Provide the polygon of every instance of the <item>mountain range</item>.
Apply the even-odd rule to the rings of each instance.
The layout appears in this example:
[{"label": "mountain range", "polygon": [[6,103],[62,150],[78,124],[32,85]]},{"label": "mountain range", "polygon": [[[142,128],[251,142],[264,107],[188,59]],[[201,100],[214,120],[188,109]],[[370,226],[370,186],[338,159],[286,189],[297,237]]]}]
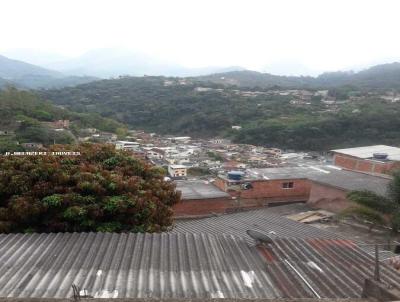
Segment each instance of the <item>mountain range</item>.
[{"label": "mountain range", "polygon": [[316,77],[306,76],[281,76],[247,70],[213,74],[205,76],[197,77],[196,80],[200,81],[226,85],[235,85],[241,87],[255,87],[268,88],[274,86],[298,88],[328,88],[344,86],[353,86],[362,89],[397,89],[400,85],[400,62],[377,65],[358,72],[348,71],[330,72],[324,73]]},{"label": "mountain range", "polygon": [[167,76],[182,77],[204,75],[214,73],[231,71],[236,70],[244,70],[244,68],[234,66],[232,67],[218,67],[190,68],[186,67],[150,56],[142,53],[128,50],[105,49],[97,49],[89,51],[79,57],[58,61],[45,66],[55,70],[61,71],[66,74],[83,76],[88,75],[104,78],[117,77],[122,75],[139,76],[149,75],[152,76]]},{"label": "mountain range", "polygon": [[89,82],[98,79],[94,77],[82,77],[66,75],[58,71],[48,69],[24,62],[18,60],[14,60],[1,55],[0,56],[0,87],[11,85],[20,88],[36,89],[43,88],[58,88],[68,86],[72,86]]},{"label": "mountain range", "polygon": [[[40,66],[13,59],[0,55],[0,87],[11,85],[21,88],[30,89],[48,89],[79,85],[105,78],[124,76],[158,76],[189,77],[198,81],[209,82],[226,85],[236,85],[242,87],[257,87],[266,88],[274,86],[286,87],[325,88],[349,85],[361,88],[381,88],[386,89],[397,88],[400,83],[400,63],[393,63],[377,65],[359,72],[345,71],[323,73],[316,77],[308,76],[286,76],[248,70],[237,66],[223,67],[188,68],[156,59],[146,55],[129,51],[117,51],[110,49],[99,49],[88,52],[80,57],[70,59],[49,55],[48,59],[38,53],[33,52],[31,56],[26,52],[20,52],[20,57],[29,58],[37,62],[43,62],[44,66]],[[52,61],[60,58],[62,61]]]}]

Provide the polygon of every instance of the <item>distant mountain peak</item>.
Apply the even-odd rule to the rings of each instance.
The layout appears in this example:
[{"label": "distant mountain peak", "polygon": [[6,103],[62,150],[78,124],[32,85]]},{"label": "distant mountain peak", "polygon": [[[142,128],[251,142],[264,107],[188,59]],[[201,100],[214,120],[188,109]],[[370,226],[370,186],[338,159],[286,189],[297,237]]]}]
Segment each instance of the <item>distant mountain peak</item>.
[{"label": "distant mountain peak", "polygon": [[31,64],[22,61],[11,59],[0,54],[0,78],[2,79],[0,82],[0,87],[4,87],[6,85],[13,85],[22,88],[53,88],[74,85],[96,80],[96,78],[82,77],[74,77],[66,76],[60,72],[48,69]]}]

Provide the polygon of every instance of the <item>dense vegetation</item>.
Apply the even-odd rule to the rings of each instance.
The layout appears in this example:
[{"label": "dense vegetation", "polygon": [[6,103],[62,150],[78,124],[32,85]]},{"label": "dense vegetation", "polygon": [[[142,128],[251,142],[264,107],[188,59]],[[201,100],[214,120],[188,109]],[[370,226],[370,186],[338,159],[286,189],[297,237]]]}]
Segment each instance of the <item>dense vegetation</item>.
[{"label": "dense vegetation", "polygon": [[[101,130],[115,132],[124,126],[113,120],[104,118],[99,115],[91,113],[77,113],[61,108],[57,107],[50,103],[42,101],[32,93],[11,88],[0,91],[0,131],[12,131],[14,135],[8,136],[0,136],[0,154],[9,151],[16,151],[22,149],[16,143],[35,142],[45,144],[51,144],[55,142],[59,144],[70,143],[75,142],[74,133],[81,128],[88,127],[95,127]],[[58,132],[46,126],[46,122],[50,122],[64,119],[71,120],[72,123],[69,131]]]},{"label": "dense vegetation", "polygon": [[50,155],[42,156],[6,156],[0,157],[0,232],[47,232],[96,231],[119,232],[123,231],[142,232],[152,232],[165,230],[172,224],[172,213],[171,206],[180,200],[180,196],[175,191],[174,185],[163,181],[163,172],[158,168],[149,166],[127,154],[116,151],[112,145],[102,145],[89,144],[78,146],[53,146],[50,151],[79,151],[81,156],[54,156]]},{"label": "dense vegetation", "polygon": [[[127,124],[134,128],[142,128],[160,133],[186,135],[197,137],[226,136],[237,142],[301,150],[325,150],[336,147],[383,143],[396,145],[400,143],[400,104],[383,101],[364,92],[356,91],[347,85],[330,90],[330,94],[335,96],[338,100],[345,99],[353,93],[363,95],[359,101],[345,103],[332,110],[327,110],[327,105],[321,102],[321,97],[313,97],[307,105],[297,105],[289,102],[294,98],[286,95],[274,95],[260,94],[256,96],[244,96],[238,88],[220,86],[212,83],[206,84],[188,80],[183,85],[178,79],[158,77],[124,77],[124,78],[100,81],[74,87],[41,92],[44,97],[58,104],[65,105],[78,112],[94,112],[103,116],[115,119]],[[243,128],[238,131],[230,129],[234,125],[239,125]],[[199,92],[198,87],[206,87],[214,89]],[[266,93],[269,90],[252,88]]]},{"label": "dense vegetation", "polygon": [[235,137],[236,141],[253,144],[264,142],[269,145],[292,149],[311,150],[325,150],[344,147],[366,145],[381,144],[396,145],[400,144],[400,104],[394,104],[373,100],[367,100],[356,105],[345,105],[338,113],[334,114],[326,113],[322,114],[294,114],[287,118],[278,118],[266,120],[259,120],[239,132]]}]

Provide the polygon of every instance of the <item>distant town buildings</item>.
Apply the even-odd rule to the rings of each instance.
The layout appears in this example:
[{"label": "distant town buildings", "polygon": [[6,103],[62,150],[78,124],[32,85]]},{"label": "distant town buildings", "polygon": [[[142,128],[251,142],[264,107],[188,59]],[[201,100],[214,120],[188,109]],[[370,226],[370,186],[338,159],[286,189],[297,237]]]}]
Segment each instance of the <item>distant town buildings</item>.
[{"label": "distant town buildings", "polygon": [[135,142],[127,141],[116,141],[115,144],[116,149],[119,150],[134,151],[138,150],[139,143]]}]

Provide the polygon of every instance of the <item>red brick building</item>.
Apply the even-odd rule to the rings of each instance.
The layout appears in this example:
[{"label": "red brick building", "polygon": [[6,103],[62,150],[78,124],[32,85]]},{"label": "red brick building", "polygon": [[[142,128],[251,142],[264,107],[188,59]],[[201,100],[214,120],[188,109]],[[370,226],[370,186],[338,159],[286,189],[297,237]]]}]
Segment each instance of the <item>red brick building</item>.
[{"label": "red brick building", "polygon": [[278,203],[299,202],[305,202],[308,200],[311,186],[311,182],[307,179],[275,180],[268,181],[262,180],[252,180],[252,188],[244,190],[244,189],[237,190],[222,178],[218,178],[213,184],[202,181],[177,181],[177,190],[182,193],[181,202],[173,206],[174,217],[203,216],[233,212],[240,210],[259,208]]},{"label": "red brick building", "polygon": [[276,203],[280,202],[284,203],[291,202],[304,202],[308,200],[311,186],[311,182],[305,178],[291,178],[265,179],[244,179],[239,182],[235,181],[231,181],[226,177],[218,177],[214,183],[220,189],[234,197],[246,200],[250,203],[250,199],[254,205],[264,206],[272,203]]},{"label": "red brick building", "polygon": [[353,148],[332,150],[333,154],[333,161],[336,166],[351,170],[372,173],[386,174],[396,169],[400,169],[400,148],[382,145],[377,145],[371,146]]},{"label": "red brick building", "polygon": [[231,179],[225,175],[220,175],[212,184],[201,181],[179,181],[176,189],[182,191],[182,201],[174,206],[175,217],[190,216],[200,216],[232,212],[245,209],[252,209],[281,204],[300,202],[307,203],[313,207],[339,213],[352,204],[346,197],[347,193],[354,190],[369,190],[381,195],[385,195],[388,184],[391,178],[386,175],[373,175],[366,173],[351,171],[332,166],[305,166],[301,167],[270,168],[260,169],[250,169],[239,179]]}]

